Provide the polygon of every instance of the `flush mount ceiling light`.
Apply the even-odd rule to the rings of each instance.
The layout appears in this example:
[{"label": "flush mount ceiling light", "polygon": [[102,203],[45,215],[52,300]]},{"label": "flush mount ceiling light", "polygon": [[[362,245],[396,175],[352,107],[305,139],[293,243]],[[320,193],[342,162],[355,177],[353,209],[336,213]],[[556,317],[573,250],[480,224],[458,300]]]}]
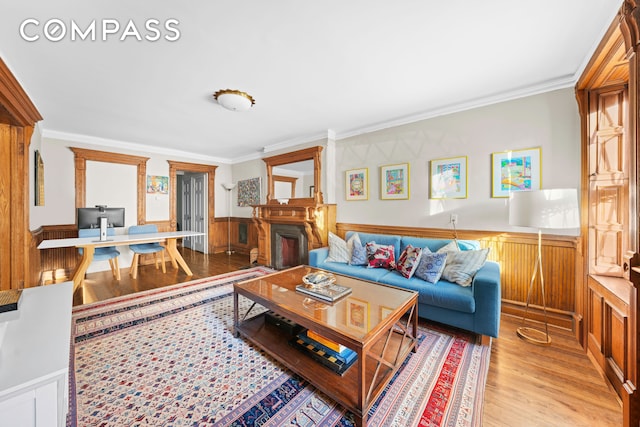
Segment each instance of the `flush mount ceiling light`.
[{"label": "flush mount ceiling light", "polygon": [[248,111],[255,103],[253,97],[246,93],[238,90],[225,89],[218,91],[213,95],[217,102],[225,108],[234,111]]}]

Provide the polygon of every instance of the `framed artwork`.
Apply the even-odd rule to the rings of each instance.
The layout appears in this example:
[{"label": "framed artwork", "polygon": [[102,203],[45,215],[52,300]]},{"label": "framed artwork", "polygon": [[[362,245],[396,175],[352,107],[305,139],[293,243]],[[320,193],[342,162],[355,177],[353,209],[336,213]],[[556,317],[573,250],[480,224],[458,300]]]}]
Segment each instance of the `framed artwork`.
[{"label": "framed artwork", "polygon": [[536,190],[541,188],[541,147],[536,148],[492,153],[492,197],[496,198],[501,197],[509,197],[510,192],[519,191],[523,191]]},{"label": "framed artwork", "polygon": [[309,197],[312,198],[314,197],[315,190],[315,186],[310,186],[309,189]]},{"label": "framed artwork", "polygon": [[369,326],[369,303],[365,301],[354,298],[347,298],[347,326],[364,333],[368,332]]},{"label": "framed artwork", "polygon": [[260,190],[261,186],[259,177],[245,180],[238,181],[237,197],[238,197],[237,205],[241,207],[245,207],[260,204]]},{"label": "framed artwork", "polygon": [[381,167],[381,199],[386,200],[391,200],[408,199],[410,182],[409,177],[409,166],[408,162],[403,164],[389,165]]},{"label": "framed artwork", "polygon": [[169,176],[157,176],[147,175],[147,194],[163,194],[168,195],[169,191]]},{"label": "framed artwork", "polygon": [[393,311],[393,309],[385,306],[380,306],[380,320],[382,320],[389,316]]},{"label": "framed artwork", "polygon": [[430,160],[430,199],[436,199],[461,198],[467,198],[467,156],[451,158]]},{"label": "framed artwork", "polygon": [[35,180],[34,178],[35,188],[35,197],[34,206],[44,206],[45,197],[44,188],[44,163],[41,155],[39,150],[35,150],[34,155],[35,165],[34,163]]},{"label": "framed artwork", "polygon": [[362,168],[358,169],[348,170],[345,173],[345,197],[347,201],[362,200],[368,200],[368,168]]}]

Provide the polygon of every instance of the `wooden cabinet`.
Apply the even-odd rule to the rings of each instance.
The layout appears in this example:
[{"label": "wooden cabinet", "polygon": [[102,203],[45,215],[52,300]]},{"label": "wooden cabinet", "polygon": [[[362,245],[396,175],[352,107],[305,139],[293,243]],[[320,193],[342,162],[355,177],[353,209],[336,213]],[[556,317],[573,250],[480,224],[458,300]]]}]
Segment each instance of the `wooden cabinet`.
[{"label": "wooden cabinet", "polygon": [[[68,393],[69,359],[73,282],[66,282],[58,284],[24,289],[18,310],[14,319],[7,321],[5,334],[0,346],[0,424],[10,426],[65,426],[68,407]],[[0,317],[0,323],[7,318]]]}]

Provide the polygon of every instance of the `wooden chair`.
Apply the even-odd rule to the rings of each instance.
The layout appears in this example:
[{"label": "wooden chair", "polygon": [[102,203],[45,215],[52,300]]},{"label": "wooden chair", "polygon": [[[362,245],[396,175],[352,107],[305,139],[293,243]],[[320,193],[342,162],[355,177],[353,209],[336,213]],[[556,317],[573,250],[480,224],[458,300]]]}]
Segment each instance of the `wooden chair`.
[{"label": "wooden chair", "polygon": [[[128,246],[134,254],[130,270],[130,274],[134,280],[137,278],[137,274],[140,254],[146,254],[153,253],[155,262],[156,270],[158,267],[158,259],[157,254],[161,253],[161,264],[163,273],[166,273],[165,259],[164,255],[165,251],[165,247],[156,242],[152,243],[134,244]],[[129,235],[142,234],[157,233],[158,231],[156,224],[148,224],[144,225],[130,226],[128,232]]]},{"label": "wooden chair", "polygon": [[[108,260],[110,265],[113,276],[117,280],[121,280],[118,257],[121,253],[112,246],[110,247],[96,247],[94,253],[93,260],[98,261]],[[82,238],[87,237],[94,237],[99,238],[100,232],[100,228],[95,228],[91,229],[78,229],[78,237]],[[113,236],[115,233],[113,228],[107,228],[107,236]],[[78,250],[81,256],[85,252],[80,247]]]}]

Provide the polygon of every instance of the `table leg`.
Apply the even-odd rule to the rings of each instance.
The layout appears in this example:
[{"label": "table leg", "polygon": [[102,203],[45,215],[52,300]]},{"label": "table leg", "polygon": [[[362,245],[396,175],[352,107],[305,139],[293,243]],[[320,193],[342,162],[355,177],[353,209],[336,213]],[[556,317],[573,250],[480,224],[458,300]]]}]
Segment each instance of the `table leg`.
[{"label": "table leg", "polygon": [[74,288],[74,292],[80,287],[84,280],[85,275],[87,270],[93,259],[95,249],[94,246],[83,246],[83,256],[74,273],[73,278]]},{"label": "table leg", "polygon": [[177,249],[176,240],[178,239],[174,238],[168,238],[166,241],[166,248],[172,263],[173,267],[177,269],[179,264],[188,276],[192,276],[193,274],[189,267]]},{"label": "table leg", "polygon": [[238,330],[239,320],[239,309],[238,304],[239,302],[238,293],[234,291],[233,295],[234,301],[234,335],[237,339],[240,335]]}]

